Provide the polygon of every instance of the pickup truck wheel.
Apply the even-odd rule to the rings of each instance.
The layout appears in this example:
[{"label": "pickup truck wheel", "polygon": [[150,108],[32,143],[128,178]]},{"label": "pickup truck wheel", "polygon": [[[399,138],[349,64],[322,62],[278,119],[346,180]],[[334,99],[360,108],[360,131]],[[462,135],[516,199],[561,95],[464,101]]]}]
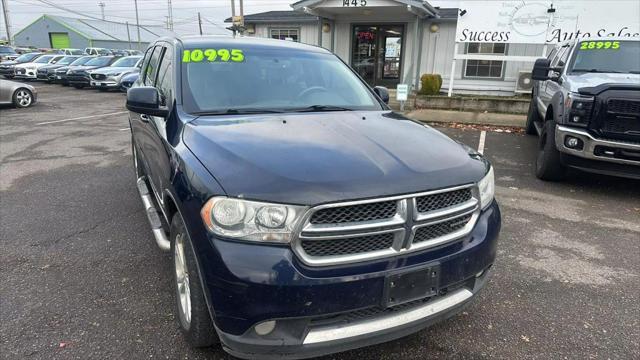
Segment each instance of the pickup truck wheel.
[{"label": "pickup truck wheel", "polygon": [[526,134],[531,135],[537,135],[537,131],[535,125],[535,121],[539,121],[540,117],[538,111],[536,101],[534,96],[532,96],[529,107],[527,117],[525,129]]},{"label": "pickup truck wheel", "polygon": [[562,163],[560,157],[560,152],[557,150],[555,140],[555,129],[556,123],[552,120],[545,121],[545,123],[539,139],[538,148],[538,152],[536,162],[536,175],[540,180],[555,181],[562,180],[566,173],[566,168]]},{"label": "pickup truck wheel", "polygon": [[178,322],[185,337],[190,344],[195,347],[208,347],[218,342],[217,334],[212,322],[204,296],[204,292],[202,288],[193,248],[190,239],[180,215],[176,213],[173,217],[171,224],[171,252],[173,256],[175,287]]}]

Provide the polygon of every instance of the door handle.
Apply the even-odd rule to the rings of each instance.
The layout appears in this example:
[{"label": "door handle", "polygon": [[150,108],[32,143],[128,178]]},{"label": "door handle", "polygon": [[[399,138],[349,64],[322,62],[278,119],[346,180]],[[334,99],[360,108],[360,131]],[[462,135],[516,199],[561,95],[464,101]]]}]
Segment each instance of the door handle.
[{"label": "door handle", "polygon": [[148,115],[144,114],[140,114],[140,116],[139,116],[141,121],[145,122],[149,122],[150,121],[150,117]]}]

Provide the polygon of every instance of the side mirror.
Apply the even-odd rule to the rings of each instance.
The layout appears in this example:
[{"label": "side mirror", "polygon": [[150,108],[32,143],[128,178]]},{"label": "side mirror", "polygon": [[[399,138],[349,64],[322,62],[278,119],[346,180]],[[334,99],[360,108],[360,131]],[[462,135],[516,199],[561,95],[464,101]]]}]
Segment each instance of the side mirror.
[{"label": "side mirror", "polygon": [[130,88],[127,92],[127,99],[126,106],[128,110],[138,113],[152,116],[165,117],[168,115],[168,109],[160,107],[160,96],[158,90],[154,87],[145,86],[139,87]]},{"label": "side mirror", "polygon": [[389,103],[389,93],[387,88],[382,86],[375,86],[373,90],[384,103],[387,104]]},{"label": "side mirror", "polygon": [[532,72],[532,80],[548,80],[549,78],[548,74],[550,69],[550,60],[545,58],[541,58],[536,60]]}]

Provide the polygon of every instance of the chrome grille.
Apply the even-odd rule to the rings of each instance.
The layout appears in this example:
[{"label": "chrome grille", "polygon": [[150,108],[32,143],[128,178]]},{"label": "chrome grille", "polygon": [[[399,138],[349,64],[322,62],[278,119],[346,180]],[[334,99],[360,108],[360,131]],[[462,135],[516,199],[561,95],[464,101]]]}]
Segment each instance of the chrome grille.
[{"label": "chrome grille", "polygon": [[449,220],[431,225],[428,225],[418,228],[415,233],[413,240],[413,244],[419,243],[425,241],[432,240],[462,229],[471,219],[473,215],[466,215],[461,217],[460,217]]},{"label": "chrome grille", "polygon": [[470,200],[472,196],[471,189],[467,188],[449,192],[433,194],[419,197],[416,200],[418,212],[425,212],[442,209],[451,206],[460,204]]},{"label": "chrome grille", "polygon": [[322,205],[311,209],[303,219],[301,228],[292,245],[294,250],[303,262],[310,265],[328,265],[363,261],[396,255],[402,252],[419,250],[446,244],[466,236],[472,229],[480,212],[479,199],[476,185],[465,185],[458,187],[427,192],[386,198]]},{"label": "chrome grille", "polygon": [[346,238],[323,240],[302,240],[302,246],[306,253],[312,256],[332,256],[363,253],[377,251],[387,249],[393,245],[394,237],[394,233],[379,234]]},{"label": "chrome grille", "polygon": [[358,222],[385,219],[391,218],[396,214],[397,208],[397,201],[384,201],[382,202],[361,204],[349,206],[322,209],[314,213],[310,219],[310,223],[315,224],[337,224],[351,222]]}]

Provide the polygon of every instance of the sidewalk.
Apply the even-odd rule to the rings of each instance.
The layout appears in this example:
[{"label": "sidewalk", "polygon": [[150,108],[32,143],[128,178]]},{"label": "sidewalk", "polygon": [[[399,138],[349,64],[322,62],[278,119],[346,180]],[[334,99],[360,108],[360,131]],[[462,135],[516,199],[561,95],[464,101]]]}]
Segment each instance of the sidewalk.
[{"label": "sidewalk", "polygon": [[520,127],[524,127],[526,122],[526,115],[514,114],[491,113],[485,112],[467,112],[448,110],[424,109],[418,109],[404,112],[405,116],[418,121],[426,122],[456,123],[501,126]]}]

